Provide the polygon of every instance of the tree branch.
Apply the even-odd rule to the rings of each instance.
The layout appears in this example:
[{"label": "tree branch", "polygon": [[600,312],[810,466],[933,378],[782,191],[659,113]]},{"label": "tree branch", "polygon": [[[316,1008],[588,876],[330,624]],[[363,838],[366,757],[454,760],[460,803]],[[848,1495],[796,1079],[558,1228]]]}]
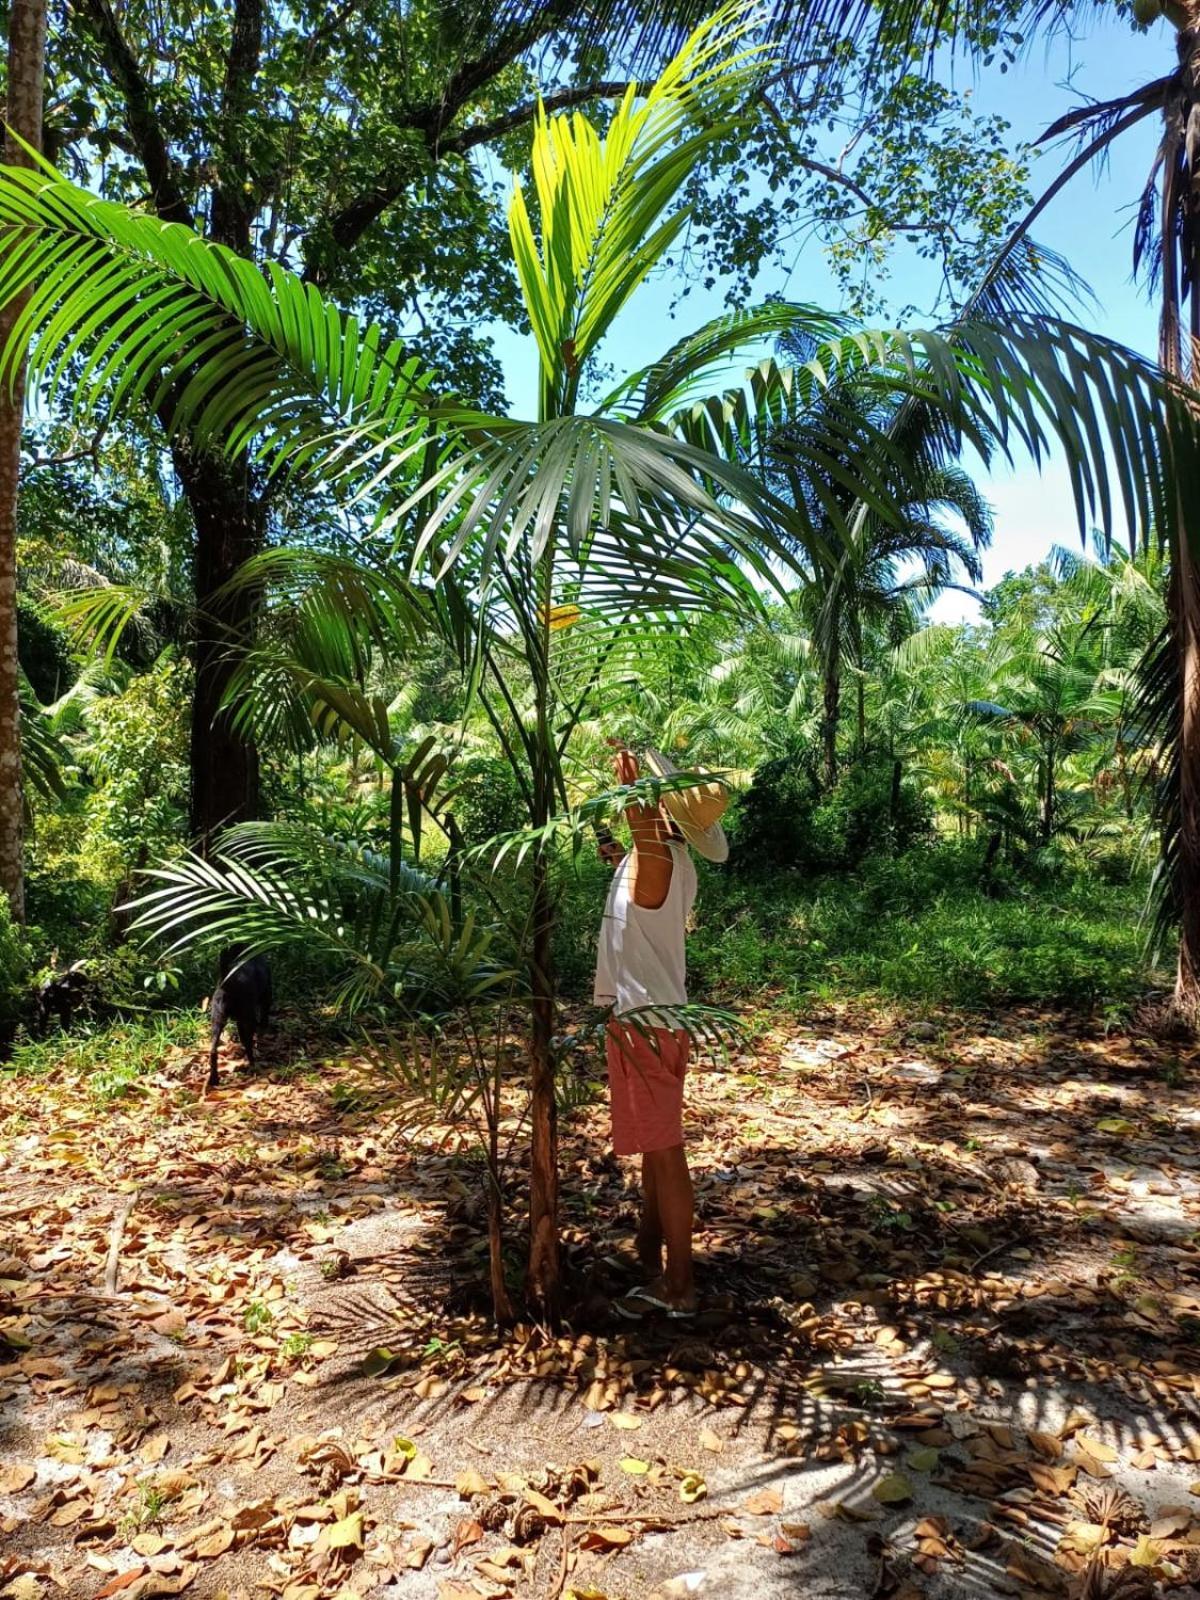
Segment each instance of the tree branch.
[{"label": "tree branch", "polygon": [[[879,204],[862,185],[839,169],[812,157],[793,151],[795,164],[822,176],[853,194],[866,208],[880,213],[887,228],[896,233],[934,232],[962,243],[959,232],[944,221],[922,222],[885,216]],[[790,131],[779,109],[765,93],[762,102],[782,130],[790,135]]]},{"label": "tree branch", "polygon": [[36,455],[23,462],[23,470],[29,471],[72,464],[84,460],[89,460],[96,469],[100,470],[100,462],[99,453],[109,426],[107,419],[99,427],[88,443],[76,449],[53,455]]},{"label": "tree branch", "polygon": [[[413,172],[393,170],[380,175],[373,186],[357,196],[334,215],[329,225],[331,239],[340,252],[350,250],[363,234],[404,192],[413,180]],[[410,114],[405,125],[422,131],[434,162],[452,154],[464,154],[531,121],[536,113],[539,101],[526,102],[491,122],[474,126],[448,137],[441,137],[441,124],[430,108]],[[629,85],[628,80],[603,80],[592,84],[553,91],[540,101],[549,110],[560,110],[598,98],[610,98],[624,94]],[[319,280],[319,269],[310,266],[305,273],[306,279]]]},{"label": "tree branch", "polygon": [[501,137],[532,120],[540,105],[548,112],[556,112],[602,98],[620,98],[631,86],[632,80],[602,80],[590,84],[553,91],[537,100],[523,103],[504,115],[488,123],[474,125],[453,136],[439,139],[434,150],[435,158],[450,154],[463,154],[475,147]]},{"label": "tree branch", "polygon": [[263,27],[262,0],[236,0],[219,115],[219,137],[220,159],[212,197],[211,237],[248,257],[251,252],[251,226],[256,203],[255,195],[247,196],[243,184],[248,176],[245,143],[246,128],[251,114],[254,84],[260,65]]},{"label": "tree branch", "polygon": [[439,126],[444,128],[471,97],[546,34],[569,19],[577,8],[577,0],[549,0],[533,12],[526,21],[501,38],[477,60],[465,62],[453,73],[445,86],[437,112]]},{"label": "tree branch", "polygon": [[162,220],[195,226],[192,210],[176,177],[176,169],[154,107],[151,89],[124,35],[108,0],[79,0],[80,15],[93,33],[109,75],[123,96],[130,134],[149,183],[155,211]]}]

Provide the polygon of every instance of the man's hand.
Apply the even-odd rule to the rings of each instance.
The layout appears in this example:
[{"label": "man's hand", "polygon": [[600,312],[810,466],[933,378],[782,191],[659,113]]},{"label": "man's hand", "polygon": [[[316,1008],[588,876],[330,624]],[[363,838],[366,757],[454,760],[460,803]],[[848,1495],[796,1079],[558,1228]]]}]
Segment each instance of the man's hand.
[{"label": "man's hand", "polygon": [[614,767],[617,782],[623,786],[631,785],[637,781],[640,775],[640,766],[637,756],[619,741],[611,739],[607,742],[615,748]]},{"label": "man's hand", "polygon": [[[645,909],[657,909],[665,902],[671,883],[673,863],[666,830],[659,808],[636,802],[626,808],[626,817],[631,829],[634,856],[632,891],[634,903]],[[609,738],[608,743],[615,749],[614,770],[618,783],[624,786],[635,784],[640,776],[640,764],[636,755],[619,740]]]}]

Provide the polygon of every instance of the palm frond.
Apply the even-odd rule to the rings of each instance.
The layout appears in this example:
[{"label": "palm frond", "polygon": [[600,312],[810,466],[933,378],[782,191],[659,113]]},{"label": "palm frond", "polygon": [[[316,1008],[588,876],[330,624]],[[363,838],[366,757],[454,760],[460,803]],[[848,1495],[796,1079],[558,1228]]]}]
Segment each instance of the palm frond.
[{"label": "palm frond", "polygon": [[351,1015],[370,1005],[415,1018],[511,989],[513,971],[492,956],[494,932],[469,911],[460,919],[435,881],[408,865],[295,825],[245,824],[229,832],[208,860],[190,854],[144,874],[157,885],[129,905],[139,913],[133,927],[170,942],[167,949],[215,948],[235,937],[253,952],[292,947],[323,953],[341,973],[334,1003]]},{"label": "palm frond", "polygon": [[66,769],[70,763],[70,754],[50,710],[42,705],[22,672],[19,692],[22,778],[27,788],[44,801],[62,800],[67,790]]},{"label": "palm frond", "polygon": [[271,262],[266,279],[256,265],[176,224],[165,224],[78,189],[40,160],[34,168],[0,167],[0,238],[6,240],[0,274],[0,304],[28,295],[0,357],[0,374],[10,383],[18,359],[28,349],[31,381],[55,401],[63,395],[74,415],[108,416],[141,405],[166,413],[174,429],[188,432],[199,445],[252,453],[263,462],[368,491],[411,459],[403,448],[422,427],[428,376],[400,344],[325,301],[313,287]]},{"label": "palm frond", "polygon": [[733,129],[737,104],[758,70],[763,47],[748,41],[752,23],[742,0],[728,2],[698,24],[650,85],[630,84],[602,138],[583,114],[551,116],[539,110],[533,137],[533,174],[538,203],[539,241],[520,183],[515,184],[509,210],[509,231],[520,285],[540,355],[543,419],[573,410],[581,370],[625,304],[677,237],[686,220],[686,211],[671,208],[702,152]]}]

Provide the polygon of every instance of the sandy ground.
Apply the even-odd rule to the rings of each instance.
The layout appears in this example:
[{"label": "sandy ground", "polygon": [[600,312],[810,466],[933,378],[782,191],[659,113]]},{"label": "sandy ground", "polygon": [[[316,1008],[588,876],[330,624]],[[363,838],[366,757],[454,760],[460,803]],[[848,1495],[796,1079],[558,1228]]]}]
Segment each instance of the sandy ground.
[{"label": "sandy ground", "polygon": [[70,1079],[7,1081],[0,1153],[0,1595],[256,1597],[613,1600],[700,1595],[861,1600],[863,1596],[1112,1595],[1200,1592],[1200,1159],[1194,1061],[1171,1045],[1031,1013],[906,1027],[888,1016],[840,1014],[771,1035],[751,1056],[693,1073],[689,1097],[702,1311],[695,1324],[621,1324],[610,1303],[626,1284],[634,1176],[605,1152],[603,1106],[573,1113],[565,1137],[564,1225],[571,1276],[564,1331],[524,1326],[497,1340],[477,1306],[479,1214],[475,1169],[442,1130],[403,1144],[385,1113],[346,1107],[347,1061],[307,1070],[309,1043],[280,1039],[255,1078],[234,1069],[216,1098],[197,1095],[198,1060],[183,1052],[136,1093],[107,1105]]}]

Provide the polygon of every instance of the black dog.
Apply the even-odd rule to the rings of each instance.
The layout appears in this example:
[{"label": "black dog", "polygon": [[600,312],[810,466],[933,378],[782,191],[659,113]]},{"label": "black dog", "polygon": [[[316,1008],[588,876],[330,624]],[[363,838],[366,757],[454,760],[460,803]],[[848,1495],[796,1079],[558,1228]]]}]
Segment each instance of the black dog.
[{"label": "black dog", "polygon": [[219,966],[220,983],[212,997],[210,1007],[212,1031],[208,1086],[216,1088],[218,1081],[218,1049],[224,1029],[231,1019],[235,1022],[239,1039],[251,1068],[255,1065],[255,1036],[267,1027],[272,999],[271,971],[264,955],[245,957],[246,945],[236,945],[221,951]]},{"label": "black dog", "polygon": [[64,972],[46,979],[39,987],[36,998],[37,1024],[39,1035],[45,1035],[52,1016],[56,1016],[62,1028],[69,1028],[77,1010],[88,1008],[94,999],[95,983],[86,971],[84,962],[76,962]]}]

